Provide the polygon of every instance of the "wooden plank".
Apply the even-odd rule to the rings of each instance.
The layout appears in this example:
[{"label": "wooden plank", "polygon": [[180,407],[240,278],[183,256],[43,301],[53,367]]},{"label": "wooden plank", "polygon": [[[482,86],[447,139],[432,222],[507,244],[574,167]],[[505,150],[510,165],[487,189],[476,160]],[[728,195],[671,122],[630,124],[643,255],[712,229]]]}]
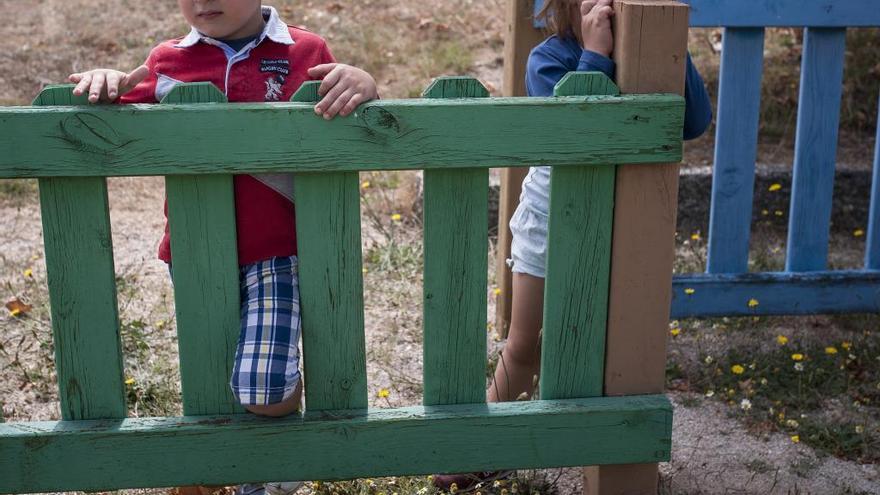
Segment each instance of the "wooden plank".
[{"label": "wooden plank", "polygon": [[[479,403],[485,402],[487,353],[486,342],[486,307],[488,238],[485,231],[488,220],[488,169],[473,168],[469,169],[429,170],[424,171],[424,277],[423,300],[424,323],[423,370],[423,401],[425,405]],[[434,81],[425,91],[423,96],[429,98],[488,97],[488,90],[474,78],[441,78]]]},{"label": "wooden plank", "polygon": [[[664,389],[667,339],[678,186],[678,163],[649,167],[630,165],[618,167],[616,188],[604,390],[606,395],[661,393]],[[616,81],[622,93],[641,93],[657,91],[683,93],[688,29],[688,7],[675,1],[614,0],[614,59],[617,65]],[[589,468],[586,472],[587,487],[595,486],[599,493],[655,493],[657,489],[657,464],[649,463],[640,465]]]},{"label": "wooden plank", "polygon": [[702,274],[674,277],[671,318],[726,316],[791,315],[849,313],[880,313],[880,273],[873,271],[830,271],[799,273],[775,272],[755,274]]},{"label": "wooden plank", "polygon": [[[528,172],[528,167],[501,169],[498,214],[498,234],[496,246],[496,286],[502,291],[496,297],[496,312],[495,321],[496,331],[507,337],[511,315],[512,275],[506,261],[510,256],[511,234],[509,227],[509,222],[519,202],[522,183]],[[508,0],[506,11],[507,29],[505,35],[503,79],[503,94],[508,97],[519,96],[526,96],[525,78],[527,61],[530,51],[543,40],[546,35],[533,25],[532,7],[536,0]]]},{"label": "wooden plank", "polygon": [[297,229],[306,403],[307,411],[366,408],[368,404],[365,350],[359,183],[357,172],[315,174],[297,174],[294,183],[297,212]]},{"label": "wooden plank", "polygon": [[[871,201],[869,219],[865,259],[865,266],[867,269],[880,270],[880,124],[877,125],[877,138],[875,141],[875,150]],[[880,122],[880,108],[878,108],[878,122]]]},{"label": "wooden plank", "polygon": [[[615,172],[609,166],[552,169],[549,214],[547,268],[544,302],[540,392],[543,399],[561,399],[602,395],[604,366],[605,340],[613,215]],[[596,94],[618,94],[620,89],[605,75],[598,72],[572,72],[563,77],[554,88],[554,96]]]},{"label": "wooden plank", "polygon": [[747,8],[741,1],[721,0],[683,0],[691,6],[691,27],[717,27],[721,26],[734,27],[861,27],[880,26],[880,14],[875,0],[749,0]]},{"label": "wooden plank", "polygon": [[728,28],[724,31],[716,129],[716,137],[708,247],[707,273],[742,273],[748,271],[749,246],[758,133],[763,62],[764,28]]},{"label": "wooden plank", "polygon": [[804,35],[796,142],[786,262],[786,271],[813,271],[824,270],[827,264],[828,246],[842,88],[843,67],[845,52],[845,29],[822,29],[808,28]]},{"label": "wooden plank", "polygon": [[[170,176],[166,178],[169,224],[172,242],[174,291],[184,415],[205,415],[244,412],[231,392],[229,384],[235,352],[240,332],[240,302],[233,184],[232,175],[208,175],[204,176]],[[163,98],[163,103],[207,103],[226,102],[226,97],[210,83],[178,84]]]},{"label": "wooden plank", "polygon": [[[110,219],[106,182],[105,178],[49,178],[39,180],[40,199],[56,365],[61,415],[66,420],[125,418],[126,412],[123,378],[123,361],[120,339]],[[83,98],[74,98],[67,88],[45,88],[33,103],[38,106],[84,104]],[[39,160],[39,155],[35,154],[32,159]]]},{"label": "wooden plank", "polygon": [[602,396],[605,353],[605,340],[611,248],[615,176],[614,169],[609,167],[552,169],[548,237],[547,274],[545,286],[540,386],[541,399],[557,399]]},{"label": "wooden plank", "polygon": [[[196,484],[221,485],[276,479],[320,480],[513,468],[535,468],[586,463],[660,461],[669,459],[671,436],[671,403],[663,396],[442,406],[346,412],[338,411],[276,419],[259,418],[249,415],[202,417],[132,419],[121,421],[0,424],[0,492],[42,492],[68,490],[98,491],[126,487],[152,487]],[[424,451],[428,445],[432,455],[413,455]]]},{"label": "wooden plank", "polygon": [[[354,115],[329,121],[315,118],[311,103],[179,105],[137,105],[40,109],[27,107],[0,108],[0,149],[10,150],[0,155],[0,178],[63,176],[111,176],[412,169],[532,165],[604,164],[615,158],[639,163],[681,159],[682,98],[669,95],[609,97],[511,98],[384,100],[367,103]],[[31,161],[36,152],[43,158],[38,166]],[[241,129],[260,130],[242,134]]]}]

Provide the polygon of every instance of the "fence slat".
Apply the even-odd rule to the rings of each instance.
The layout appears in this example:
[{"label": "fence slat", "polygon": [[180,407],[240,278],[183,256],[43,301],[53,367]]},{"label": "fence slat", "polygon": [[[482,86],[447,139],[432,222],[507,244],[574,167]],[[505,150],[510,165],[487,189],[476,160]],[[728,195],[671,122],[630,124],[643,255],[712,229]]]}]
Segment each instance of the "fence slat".
[{"label": "fence slat", "polygon": [[804,27],[808,26],[825,27],[860,27],[880,26],[880,13],[874,0],[748,0],[747,5],[740,1],[720,0],[682,0],[691,6],[691,27],[715,27],[719,26],[736,27]]},{"label": "fence slat", "polygon": [[[486,226],[488,222],[488,169],[452,169],[448,170],[425,170],[424,175],[424,344],[423,401],[425,405],[475,403],[486,402],[486,304],[488,249]],[[473,77],[436,79],[424,92],[424,98],[438,98],[488,97],[488,90]]]},{"label": "fence slat", "polygon": [[301,308],[302,315],[306,405],[308,410],[367,408],[367,383],[365,350],[359,184],[357,172],[316,174],[296,174],[295,189]]},{"label": "fence slat", "polygon": [[[484,168],[532,165],[604,165],[619,160],[640,164],[681,160],[682,97],[667,95],[627,95],[616,97],[516,98],[484,98],[473,100],[380,100],[361,105],[355,114],[328,122],[315,118],[313,106],[298,102],[139,106],[136,112],[126,105],[68,109],[58,108],[0,107],[4,133],[0,133],[0,177],[184,175],[199,174],[461,168],[479,166]],[[38,167],[31,160],[36,152],[43,158]],[[239,132],[259,128],[261,133]]]},{"label": "fence slat", "polygon": [[[62,419],[69,420],[125,418],[126,411],[116,289],[106,179],[99,177],[89,178],[49,178],[39,180],[39,187],[56,364]],[[87,104],[86,97],[73,97],[70,87],[51,87],[43,90],[34,101],[34,106]]]},{"label": "fence slat", "polygon": [[797,127],[795,158],[793,176],[786,264],[786,271],[814,271],[826,268],[828,248],[840,110],[846,29],[829,29],[809,28],[805,30]]},{"label": "fence slat", "polygon": [[[294,479],[323,480],[509,468],[538,468],[593,463],[659,462],[669,459],[672,427],[672,406],[662,394],[633,397],[605,397],[571,400],[376,409],[345,414],[327,413],[267,420],[250,415],[176,418],[151,418],[109,422],[0,424],[0,492],[96,491],[122,487],[152,487],[199,483],[221,485],[250,480]],[[429,449],[430,455],[418,454]]]},{"label": "fence slat", "polygon": [[[570,167],[551,170],[551,184],[541,357],[540,392],[541,399],[562,399],[602,395],[604,374],[606,329],[611,255],[612,226],[614,213],[615,167]],[[618,94],[620,89],[600,72],[568,73],[554,88],[554,95],[570,95],[579,91],[603,94]]]},{"label": "fence slat", "polygon": [[877,138],[875,142],[875,151],[871,202],[869,219],[865,260],[865,268],[873,270],[880,270],[880,108],[878,108]]},{"label": "fence slat", "polygon": [[[244,411],[231,393],[229,384],[240,325],[239,281],[236,242],[233,182],[232,175],[208,175],[204,176],[170,176],[165,179],[172,244],[174,289],[184,415],[222,414]],[[202,103],[225,102],[226,98],[217,88],[208,83],[177,85],[164,99],[163,103]]]},{"label": "fence slat", "polygon": [[709,234],[707,273],[739,273],[748,271],[749,244],[757,146],[763,61],[764,28],[727,28],[724,33],[718,103],[718,109]]}]

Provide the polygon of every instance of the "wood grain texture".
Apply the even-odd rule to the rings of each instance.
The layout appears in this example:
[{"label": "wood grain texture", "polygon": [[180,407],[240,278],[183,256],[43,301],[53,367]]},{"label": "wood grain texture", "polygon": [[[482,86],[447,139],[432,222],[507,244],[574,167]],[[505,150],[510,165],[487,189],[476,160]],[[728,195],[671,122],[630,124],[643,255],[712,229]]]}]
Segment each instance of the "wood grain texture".
[{"label": "wood grain texture", "polygon": [[357,172],[297,174],[294,181],[295,191],[301,310],[306,403],[307,411],[367,408],[367,383],[365,349],[359,182]]},{"label": "wood grain texture", "polygon": [[[872,182],[872,191],[865,258],[865,268],[873,270],[880,270],[880,125],[878,125],[875,147],[874,164]],[[878,108],[878,122],[880,122],[880,108]]]},{"label": "wood grain texture", "polygon": [[795,153],[786,258],[786,271],[813,271],[824,270],[827,265],[828,247],[841,99],[846,30],[808,28],[804,34]]},{"label": "wood grain texture", "polygon": [[[40,199],[57,377],[62,418],[68,420],[125,418],[126,412],[114,266],[106,178],[52,178],[39,180]],[[35,100],[35,105],[67,105],[84,102],[72,97],[69,88],[46,88]]]},{"label": "wood grain texture", "polygon": [[[205,415],[244,412],[230,391],[229,383],[234,356],[240,331],[240,302],[233,186],[232,175],[207,175],[203,176],[170,176],[166,178],[169,224],[172,239],[173,273],[183,407],[184,415]],[[182,103],[214,103],[226,101],[226,97],[210,83],[178,84],[164,97],[163,102]]]},{"label": "wood grain texture", "polygon": [[540,388],[541,399],[559,399],[600,396],[603,390],[605,341],[614,200],[615,172],[610,166],[552,169],[548,237],[547,274],[545,285]]},{"label": "wood grain texture", "polygon": [[757,145],[763,65],[764,28],[727,28],[724,32],[717,116],[715,153],[712,177],[712,197],[711,202],[707,267],[708,273],[743,273],[748,271],[748,263]]},{"label": "wood grain texture", "polygon": [[[873,271],[858,271],[843,270],[799,273],[776,272],[747,274],[703,274],[674,277],[671,317],[676,318],[723,316],[792,315],[847,313],[880,313],[880,273]],[[693,289],[693,294],[686,294],[685,289]],[[751,300],[757,301],[757,305],[749,306]]]},{"label": "wood grain texture", "polygon": [[131,419],[122,421],[0,424],[0,492],[37,492],[71,490],[97,491],[126,487],[148,487],[199,484],[220,485],[282,479],[322,480],[508,468],[533,468],[586,463],[663,461],[669,459],[671,434],[671,403],[663,396],[443,406],[307,414],[305,418],[264,419],[248,415],[205,417]]},{"label": "wood grain texture", "polygon": [[[657,393],[664,391],[667,335],[671,297],[670,293],[678,190],[678,163],[649,167],[630,165],[618,167],[617,176],[605,372],[605,395]],[[617,83],[623,93],[641,93],[657,91],[683,93],[688,29],[688,7],[677,2],[636,0],[616,0],[614,23],[615,44],[614,59],[617,64]],[[587,470],[588,488],[592,477],[601,494],[655,493],[657,489],[657,464],[632,465]]]},{"label": "wood grain texture", "polygon": [[[485,402],[487,353],[486,342],[487,238],[485,227],[488,221],[488,169],[472,168],[424,171],[424,277],[423,300],[424,321],[423,372],[423,401],[425,405],[477,403]],[[488,91],[474,78],[441,78],[434,81],[423,94],[430,98],[488,97]]]},{"label": "wood grain texture", "polygon": [[[679,96],[642,95],[614,97],[431,99],[373,101],[361,106],[355,115],[326,121],[314,114],[311,103],[179,105],[138,105],[62,108],[0,107],[0,148],[10,151],[0,155],[0,177],[112,176],[405,169],[510,166],[528,164],[568,165],[604,164],[613,158],[636,162],[677,161],[681,156],[680,139],[683,101]],[[31,158],[36,152],[44,160],[38,165]]]}]

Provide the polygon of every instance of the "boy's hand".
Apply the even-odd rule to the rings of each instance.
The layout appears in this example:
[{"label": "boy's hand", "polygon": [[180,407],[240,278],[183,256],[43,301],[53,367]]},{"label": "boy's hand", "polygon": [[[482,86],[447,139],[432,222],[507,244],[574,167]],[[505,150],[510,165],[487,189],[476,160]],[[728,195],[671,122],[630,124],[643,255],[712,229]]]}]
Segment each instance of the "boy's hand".
[{"label": "boy's hand", "polygon": [[322,116],[328,120],[337,115],[348,116],[359,104],[378,98],[376,83],[372,76],[364,70],[346,64],[334,63],[316,65],[307,71],[309,76],[316,79],[324,78],[317,93],[323,98],[315,105],[315,113]]},{"label": "boy's hand", "polygon": [[588,0],[581,2],[580,6],[581,16],[581,29],[583,49],[595,52],[609,58],[613,50],[613,36],[611,22],[614,12],[612,6],[612,0]]},{"label": "boy's hand", "polygon": [[88,91],[88,99],[89,103],[111,102],[132,89],[149,75],[149,69],[143,65],[128,73],[110,69],[95,69],[80,73],[74,73],[69,76],[70,81],[77,84],[73,91],[74,95],[78,96]]}]

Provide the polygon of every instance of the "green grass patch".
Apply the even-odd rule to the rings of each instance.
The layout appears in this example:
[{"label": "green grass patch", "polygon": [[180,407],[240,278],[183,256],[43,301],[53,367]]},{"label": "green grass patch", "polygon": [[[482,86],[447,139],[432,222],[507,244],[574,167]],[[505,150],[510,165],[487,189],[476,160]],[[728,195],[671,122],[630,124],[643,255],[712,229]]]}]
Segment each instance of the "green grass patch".
[{"label": "green grass patch", "polygon": [[[670,388],[700,393],[709,398],[726,402],[734,413],[754,432],[776,431],[787,434],[793,442],[801,442],[821,452],[854,461],[870,463],[880,462],[880,337],[871,331],[853,332],[845,339],[797,338],[783,329],[769,342],[757,342],[746,338],[722,351],[698,350],[698,361],[683,359],[681,352],[671,352],[667,370],[667,379]],[[749,337],[768,334],[741,329],[729,319],[723,332],[748,332]],[[843,326],[861,321],[856,317],[838,319]],[[755,324],[771,325],[779,320],[766,319]]]}]

